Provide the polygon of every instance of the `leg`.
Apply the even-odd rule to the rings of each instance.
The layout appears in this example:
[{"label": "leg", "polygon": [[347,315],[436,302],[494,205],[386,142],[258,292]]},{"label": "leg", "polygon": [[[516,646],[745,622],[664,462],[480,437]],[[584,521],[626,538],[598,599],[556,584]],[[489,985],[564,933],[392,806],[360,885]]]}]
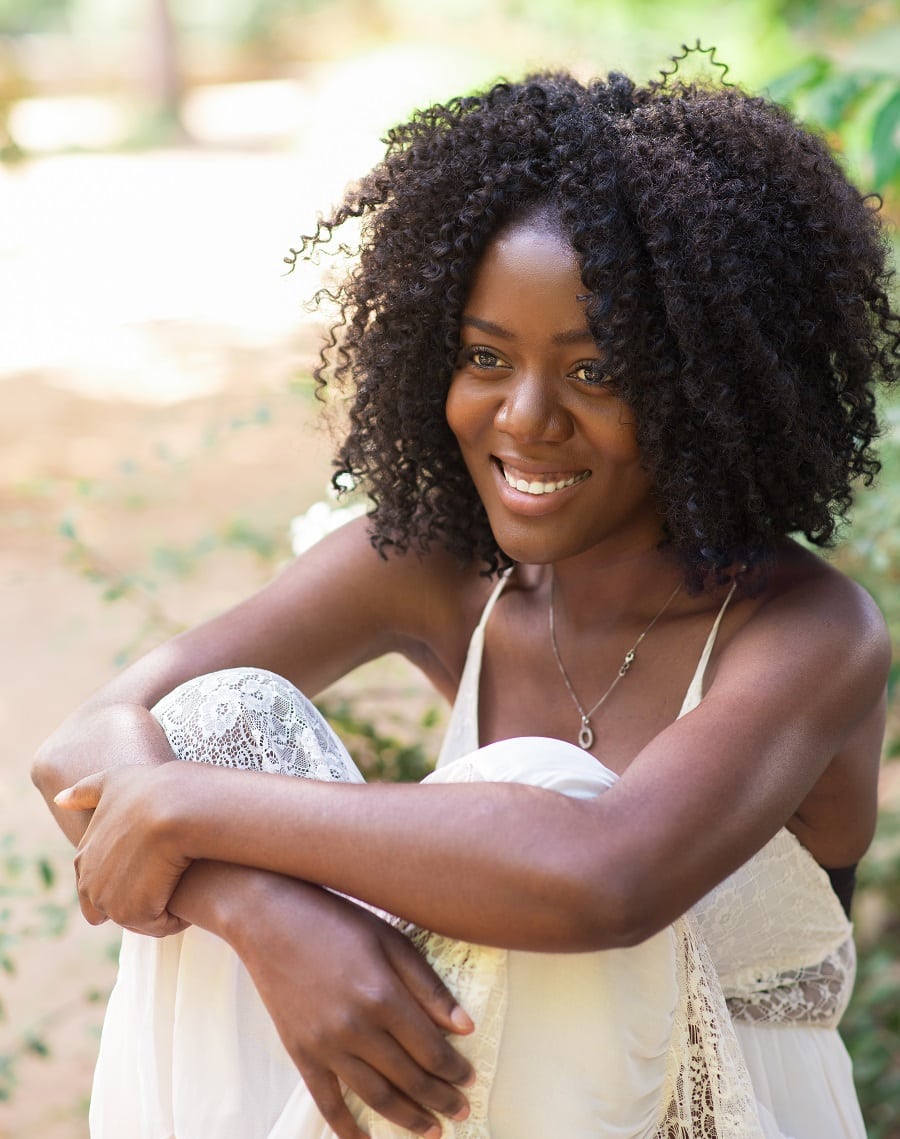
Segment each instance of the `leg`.
[{"label": "leg", "polygon": [[[288,1100],[294,1098],[306,1121],[293,1139],[319,1139],[330,1135],[286,1053],[245,969],[228,945],[205,930],[193,928],[162,941],[124,932],[118,980],[107,1010],[92,1097],[90,1120],[92,1139],[208,1139],[266,1139]],[[162,699],[154,710],[179,760],[224,765],[297,777],[356,782],[363,778],[340,742],[308,699],[282,678],[260,669],[223,671],[188,682]]]},{"label": "leg", "polygon": [[285,679],[266,670],[245,668],[219,671],[184,684],[162,699],[152,711],[163,727],[177,759],[327,781],[365,782],[345,748],[311,701]]}]

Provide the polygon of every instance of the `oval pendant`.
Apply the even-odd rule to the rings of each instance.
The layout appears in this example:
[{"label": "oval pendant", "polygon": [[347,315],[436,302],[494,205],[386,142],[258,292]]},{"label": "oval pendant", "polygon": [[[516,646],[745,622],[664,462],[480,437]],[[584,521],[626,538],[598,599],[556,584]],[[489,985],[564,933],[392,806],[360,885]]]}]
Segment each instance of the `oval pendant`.
[{"label": "oval pendant", "polygon": [[589,750],[592,746],[594,741],[594,735],[587,719],[584,719],[580,730],[578,734],[578,742],[580,747],[585,750]]}]

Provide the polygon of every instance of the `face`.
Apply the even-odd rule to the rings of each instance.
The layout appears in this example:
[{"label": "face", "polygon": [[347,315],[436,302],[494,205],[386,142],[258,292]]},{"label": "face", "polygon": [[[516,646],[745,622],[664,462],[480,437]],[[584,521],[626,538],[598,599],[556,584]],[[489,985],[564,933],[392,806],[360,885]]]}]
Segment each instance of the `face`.
[{"label": "face", "polygon": [[663,532],[649,477],[642,467],[630,408],[617,396],[604,375],[586,317],[583,285],[574,250],[550,222],[540,219],[510,224],[491,241],[475,273],[461,323],[461,348],[447,398],[446,415],[489,518],[498,545],[515,561],[543,565],[596,550],[610,557],[645,551],[658,543]]}]

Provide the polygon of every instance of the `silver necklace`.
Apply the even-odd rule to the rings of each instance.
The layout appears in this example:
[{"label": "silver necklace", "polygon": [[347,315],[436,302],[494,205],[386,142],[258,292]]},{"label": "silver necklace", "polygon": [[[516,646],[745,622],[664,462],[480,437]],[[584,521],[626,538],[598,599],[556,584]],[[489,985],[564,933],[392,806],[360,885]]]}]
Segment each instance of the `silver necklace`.
[{"label": "silver necklace", "polygon": [[560,655],[556,637],[554,604],[555,574],[551,579],[549,614],[549,624],[551,644],[556,662],[567,689],[580,715],[581,725],[577,739],[579,746],[588,751],[593,745],[595,737],[589,720],[605,702],[628,671],[634,660],[636,651],[639,645],[663,615],[680,590],[682,583],[678,584],[660,609],[627,652],[619,669],[608,687],[590,709],[586,711],[577,697],[569,676]]}]

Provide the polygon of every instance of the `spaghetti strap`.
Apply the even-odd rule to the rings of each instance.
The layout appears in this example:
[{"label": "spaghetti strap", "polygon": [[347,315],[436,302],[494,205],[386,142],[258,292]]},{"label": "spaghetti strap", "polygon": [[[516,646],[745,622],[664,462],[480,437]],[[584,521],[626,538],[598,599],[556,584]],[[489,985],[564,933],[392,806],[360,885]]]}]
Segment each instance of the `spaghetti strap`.
[{"label": "spaghetti strap", "polygon": [[708,636],[696,669],[679,712],[679,719],[691,711],[701,702],[703,695],[703,687],[706,669],[712,652],[723,617],[736,589],[737,581],[734,581],[718,613]]},{"label": "spaghetti strap", "polygon": [[464,667],[446,731],[436,764],[438,768],[449,762],[477,749],[479,745],[478,722],[478,696],[485,630],[490,615],[512,572],[512,567],[503,573],[489,597],[470,639]]},{"label": "spaghetti strap", "polygon": [[481,630],[482,635],[494,606],[499,598],[512,572],[512,566],[502,573],[495,587],[492,591],[485,605],[478,623],[476,627],[476,631]]}]

